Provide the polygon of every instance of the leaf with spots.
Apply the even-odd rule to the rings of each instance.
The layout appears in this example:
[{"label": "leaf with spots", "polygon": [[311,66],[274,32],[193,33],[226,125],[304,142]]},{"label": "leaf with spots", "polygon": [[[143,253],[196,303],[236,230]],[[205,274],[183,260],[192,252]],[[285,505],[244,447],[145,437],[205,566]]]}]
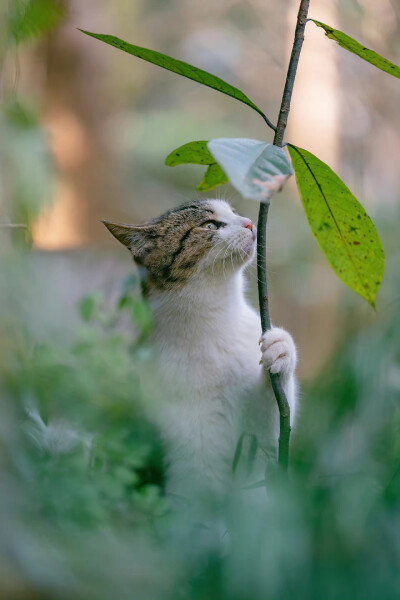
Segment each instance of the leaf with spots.
[{"label": "leaf with spots", "polygon": [[208,141],[199,140],[187,143],[181,146],[169,154],[164,163],[169,166],[176,166],[182,164],[191,164],[210,165],[216,162],[214,158],[208,149],[207,145]]},{"label": "leaf with spots", "polygon": [[247,97],[242,91],[214,75],[180,60],[175,59],[169,56],[153,50],[130,44],[112,35],[98,34],[79,29],[85,34],[117,48],[127,53],[168,70],[225,94],[247,105],[252,108],[264,118],[270,127],[274,128],[264,114],[262,110]]},{"label": "leaf with spots", "polygon": [[349,51],[383,71],[395,77],[400,78],[400,66],[394,64],[374,51],[365,47],[353,38],[339,30],[333,28],[317,20],[311,19],[317,26],[323,28],[327,37],[335,41],[343,48]]},{"label": "leaf with spots", "polygon": [[208,149],[207,145],[208,141],[194,141],[185,144],[170,153],[167,157],[165,162],[167,166],[176,166],[182,164],[192,164],[207,165],[208,167],[202,180],[196,187],[197,191],[208,191],[220,185],[227,183],[228,179],[225,173],[220,166],[216,163],[214,158]]},{"label": "leaf with spots", "polygon": [[383,247],[374,225],[362,206],[343,182],[326,164],[309,152],[293,145],[289,144],[289,151],[291,156],[302,201],[310,227],[333,270],[345,284],[375,307],[375,299],[383,278],[385,261]]}]

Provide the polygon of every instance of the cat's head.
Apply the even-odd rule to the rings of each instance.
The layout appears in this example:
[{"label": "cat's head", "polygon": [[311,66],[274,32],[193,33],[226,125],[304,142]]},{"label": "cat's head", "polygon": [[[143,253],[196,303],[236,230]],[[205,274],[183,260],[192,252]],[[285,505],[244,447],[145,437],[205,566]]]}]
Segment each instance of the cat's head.
[{"label": "cat's head", "polygon": [[103,221],[113,236],[130,250],[134,259],[146,277],[146,289],[148,293],[153,286],[159,289],[171,289],[177,286],[181,287],[199,276],[205,280],[220,277],[239,270],[253,259],[255,251],[256,229],[250,220],[236,214],[228,203],[222,200],[204,200],[183,205],[168,211],[159,217],[142,225],[119,224]]}]

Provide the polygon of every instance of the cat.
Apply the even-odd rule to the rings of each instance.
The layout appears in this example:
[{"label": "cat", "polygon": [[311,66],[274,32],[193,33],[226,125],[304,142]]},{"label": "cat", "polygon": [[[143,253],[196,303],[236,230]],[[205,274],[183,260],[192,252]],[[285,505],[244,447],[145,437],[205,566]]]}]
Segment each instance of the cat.
[{"label": "cat", "polygon": [[245,298],[244,270],[254,259],[256,244],[256,229],[251,220],[238,215],[226,201],[216,199],[196,201],[177,207],[142,225],[130,225],[102,221],[115,238],[129,249],[141,273],[143,291],[149,302],[154,318],[153,342],[158,352],[164,397],[155,417],[164,440],[167,468],[167,494],[180,498],[207,492],[222,497],[232,487],[232,463],[236,446],[243,431],[257,436],[259,447],[257,457],[263,477],[266,458],[276,446],[279,433],[279,415],[267,372],[279,373],[290,405],[292,424],[296,413],[297,385],[295,375],[297,356],[296,347],[290,333],[275,326],[262,336],[259,316]]}]

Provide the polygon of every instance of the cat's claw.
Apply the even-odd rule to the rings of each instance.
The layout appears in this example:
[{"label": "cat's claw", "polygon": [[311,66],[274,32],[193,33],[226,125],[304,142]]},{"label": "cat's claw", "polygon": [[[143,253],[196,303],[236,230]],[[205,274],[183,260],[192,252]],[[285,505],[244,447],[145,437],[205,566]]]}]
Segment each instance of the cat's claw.
[{"label": "cat's claw", "polygon": [[290,334],[286,331],[280,328],[274,327],[261,336],[259,342],[262,355],[260,363],[272,373],[281,373],[285,375],[293,374],[297,361],[297,354],[294,342]]}]

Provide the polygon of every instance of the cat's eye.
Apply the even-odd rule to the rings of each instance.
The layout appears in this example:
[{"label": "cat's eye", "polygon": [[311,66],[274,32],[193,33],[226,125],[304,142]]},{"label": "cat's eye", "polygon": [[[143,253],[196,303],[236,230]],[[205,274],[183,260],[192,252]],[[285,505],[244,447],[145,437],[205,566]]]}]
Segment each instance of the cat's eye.
[{"label": "cat's eye", "polygon": [[204,223],[200,226],[203,228],[211,230],[216,230],[220,227],[219,226],[215,221],[208,221]]}]

